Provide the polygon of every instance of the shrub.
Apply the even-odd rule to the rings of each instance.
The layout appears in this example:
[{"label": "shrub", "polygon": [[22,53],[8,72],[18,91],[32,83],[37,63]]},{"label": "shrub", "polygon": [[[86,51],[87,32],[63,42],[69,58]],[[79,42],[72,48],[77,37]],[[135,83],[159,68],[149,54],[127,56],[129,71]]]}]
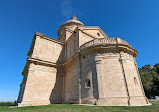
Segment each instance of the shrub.
[{"label": "shrub", "polygon": [[0,102],[0,106],[14,106],[14,103],[12,102]]}]

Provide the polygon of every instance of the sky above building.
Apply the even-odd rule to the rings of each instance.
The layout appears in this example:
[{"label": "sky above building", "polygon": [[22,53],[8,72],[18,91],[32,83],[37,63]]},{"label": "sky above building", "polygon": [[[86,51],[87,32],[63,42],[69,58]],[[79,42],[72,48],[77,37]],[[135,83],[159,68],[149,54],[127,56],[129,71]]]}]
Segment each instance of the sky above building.
[{"label": "sky above building", "polygon": [[21,83],[23,78],[21,74],[25,65],[27,57],[27,53],[29,49],[35,32],[39,32],[56,39],[58,38],[57,33],[58,27],[71,18],[75,14],[78,18],[78,20],[82,22],[87,26],[100,26],[103,31],[110,37],[119,37],[124,40],[130,43],[134,48],[138,50],[138,54],[137,59],[138,67],[142,67],[146,64],[155,65],[153,64],[159,63],[159,0],[0,0],[0,46],[1,50],[0,55],[0,101],[14,101],[17,99]]}]

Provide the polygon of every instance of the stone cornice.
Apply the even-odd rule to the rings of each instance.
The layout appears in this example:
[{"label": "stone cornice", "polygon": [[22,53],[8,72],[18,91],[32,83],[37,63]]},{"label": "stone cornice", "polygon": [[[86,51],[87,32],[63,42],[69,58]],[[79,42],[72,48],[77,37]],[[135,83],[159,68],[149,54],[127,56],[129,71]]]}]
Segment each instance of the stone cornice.
[{"label": "stone cornice", "polygon": [[97,38],[93,40],[87,42],[82,45],[81,45],[80,49],[84,49],[91,46],[100,45],[109,45],[113,44],[118,45],[125,45],[132,48],[132,46],[130,44],[123,40],[119,38]]},{"label": "stone cornice", "polygon": [[84,49],[81,49],[80,53],[81,51],[81,54],[87,53],[85,52],[89,52],[93,50],[102,49],[111,49],[111,48],[120,50],[125,52],[129,52],[128,51],[132,53],[134,57],[136,57],[138,53],[135,49],[132,48],[125,45],[121,45],[123,44],[119,45],[114,44],[108,45],[104,45],[100,44],[98,45],[90,46]]},{"label": "stone cornice", "polygon": [[87,33],[82,30],[80,30],[81,32],[93,38],[97,38],[96,37],[91,35]]},{"label": "stone cornice", "polygon": [[27,71],[25,70],[28,70],[29,64],[31,63],[40,64],[38,65],[48,66],[55,67],[55,68],[59,66],[62,66],[62,64],[58,64],[50,61],[48,61],[41,59],[33,57],[29,57],[28,56],[27,61],[22,73],[23,77],[25,74],[23,73]]},{"label": "stone cornice", "polygon": [[83,27],[78,27],[74,30],[77,31],[75,32],[80,31],[88,36],[93,37],[91,38],[96,38],[96,37],[91,35],[86,32],[84,32]]},{"label": "stone cornice", "polygon": [[85,30],[99,30],[104,37],[107,38],[108,38],[108,37],[102,29],[98,26],[82,26],[84,27],[81,29]]},{"label": "stone cornice", "polygon": [[[73,23],[65,23],[64,24],[60,26],[57,30],[59,32],[63,26],[65,26],[67,24],[68,25]],[[75,23],[74,26],[76,24],[78,26],[85,26],[78,23]]]},{"label": "stone cornice", "polygon": [[27,60],[28,61],[38,63],[44,65],[52,66],[57,67],[57,64],[49,61],[47,61],[40,59],[32,57],[28,57]]},{"label": "stone cornice", "polygon": [[58,44],[62,44],[61,45],[64,43],[57,40],[47,36],[41,33],[37,32],[35,32],[35,35],[47,40],[54,42]]}]

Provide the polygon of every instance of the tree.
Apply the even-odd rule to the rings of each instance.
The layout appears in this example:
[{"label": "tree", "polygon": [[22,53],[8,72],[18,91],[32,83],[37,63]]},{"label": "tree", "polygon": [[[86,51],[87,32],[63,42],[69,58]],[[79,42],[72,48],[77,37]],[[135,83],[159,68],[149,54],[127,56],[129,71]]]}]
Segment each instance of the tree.
[{"label": "tree", "polygon": [[147,65],[143,66],[139,73],[140,73],[141,80],[143,84],[143,87],[145,91],[145,95],[149,98],[153,96],[153,97],[155,96],[159,96],[159,64],[155,64],[153,68],[149,70],[146,69],[148,69],[147,67],[149,66],[150,68],[150,65],[147,66]]},{"label": "tree", "polygon": [[143,84],[143,87],[145,91],[145,93],[147,97],[151,97],[152,96],[152,92],[151,92],[153,85],[153,79],[152,75],[148,72],[140,72],[141,79]]}]

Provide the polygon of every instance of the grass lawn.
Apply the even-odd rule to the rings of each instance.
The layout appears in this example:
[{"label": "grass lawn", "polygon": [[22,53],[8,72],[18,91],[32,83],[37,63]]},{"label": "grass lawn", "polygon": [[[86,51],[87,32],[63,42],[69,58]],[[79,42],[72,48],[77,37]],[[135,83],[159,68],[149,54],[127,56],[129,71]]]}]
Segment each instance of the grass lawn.
[{"label": "grass lawn", "polygon": [[151,101],[152,105],[151,106],[135,107],[128,107],[124,106],[122,107],[100,106],[87,106],[79,105],[63,104],[55,104],[43,106],[24,107],[20,107],[12,108],[8,106],[0,106],[0,112],[159,112],[159,101]]}]

